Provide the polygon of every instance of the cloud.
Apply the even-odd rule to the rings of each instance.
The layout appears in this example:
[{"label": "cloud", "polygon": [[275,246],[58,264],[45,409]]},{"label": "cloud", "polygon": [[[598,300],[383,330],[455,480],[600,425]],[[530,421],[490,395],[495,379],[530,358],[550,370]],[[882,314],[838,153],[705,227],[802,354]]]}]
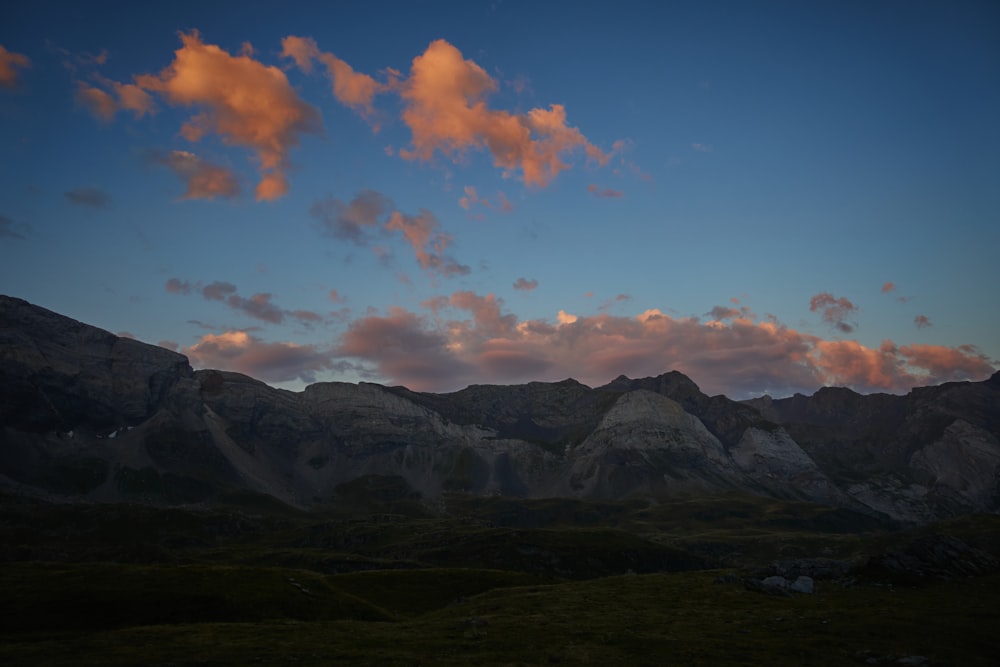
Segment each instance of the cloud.
[{"label": "cloud", "polygon": [[331,289],[329,292],[328,297],[330,301],[336,304],[341,304],[346,302],[346,298],[339,293],[337,289]]},{"label": "cloud", "polygon": [[226,331],[219,334],[204,334],[197,343],[181,350],[196,367],[236,371],[267,382],[280,382],[298,380],[305,382],[314,382],[318,372],[337,368],[328,351],[312,345],[299,345],[289,342],[266,342],[244,331]]},{"label": "cloud", "polygon": [[582,150],[589,159],[605,165],[609,156],[588,141],[578,129],[566,126],[565,107],[554,103],[549,109],[535,108],[521,115],[488,108],[486,98],[498,89],[498,83],[473,61],[464,59],[460,51],[445,40],[440,39],[431,43],[424,53],[413,59],[409,77],[395,86],[404,102],[402,117],[411,132],[411,148],[398,151],[404,159],[430,161],[436,152],[455,161],[461,160],[468,149],[489,150],[496,166],[508,173],[519,170],[526,185],[543,187],[569,166],[562,158],[573,151]]},{"label": "cloud", "polygon": [[348,204],[336,198],[328,198],[316,201],[310,209],[310,214],[320,222],[325,232],[337,238],[354,242],[361,245],[367,243],[366,230],[376,228],[383,221],[383,217],[393,206],[391,200],[384,195],[373,190],[362,190]]},{"label": "cloud", "polygon": [[466,275],[471,272],[468,266],[460,264],[443,253],[452,241],[452,237],[440,231],[439,224],[435,216],[425,209],[421,209],[419,215],[408,215],[394,210],[385,226],[387,231],[399,231],[414,250],[418,262],[424,270],[443,276]]},{"label": "cloud", "polygon": [[77,82],[77,90],[75,99],[78,104],[86,109],[93,115],[99,119],[107,122],[113,119],[117,111],[117,103],[111,95],[100,89],[83,82]]},{"label": "cloud", "polygon": [[183,294],[200,293],[205,299],[224,303],[231,308],[253,318],[275,324],[282,324],[288,316],[307,326],[324,321],[322,316],[311,310],[283,310],[272,301],[272,293],[256,293],[249,297],[240,296],[235,285],[225,281],[217,281],[204,285],[200,282],[192,283],[174,277],[167,280],[164,287],[168,293]]},{"label": "cloud", "polygon": [[282,39],[282,57],[293,59],[297,66],[307,73],[312,72],[312,60],[319,60],[325,67],[333,87],[333,94],[338,101],[354,110],[370,121],[375,117],[373,101],[376,94],[389,90],[390,86],[378,82],[371,76],[357,72],[347,63],[331,53],[321,52],[313,39],[293,36]]},{"label": "cloud", "polygon": [[448,386],[460,387],[473,379],[475,370],[447,348],[447,336],[430,329],[418,315],[399,308],[391,308],[386,316],[370,315],[352,322],[334,350],[336,356],[362,359],[374,363],[377,371],[382,377],[401,382],[414,389]]},{"label": "cloud", "polygon": [[192,143],[209,134],[218,135],[226,144],[244,147],[255,153],[261,176],[255,190],[256,200],[274,200],[284,195],[288,189],[286,174],[289,151],[298,145],[301,135],[318,132],[322,126],[319,111],[299,98],[280,69],[261,63],[248,54],[233,56],[217,46],[203,43],[197,31],[181,34],[182,47],[176,51],[174,61],[157,75],[140,75],[134,79],[140,88],[160,94],[169,104],[195,108],[200,110],[181,127],[181,134]]},{"label": "cloud", "polygon": [[[434,316],[427,316],[393,307],[386,316],[368,315],[352,323],[334,351],[337,356],[362,360],[386,381],[424,391],[454,391],[471,382],[517,382],[574,378],[596,387],[621,374],[639,378],[675,369],[690,375],[708,394],[723,393],[738,399],[768,392],[777,396],[814,391],[822,385],[846,385],[860,391],[904,392],[915,386],[959,379],[982,379],[994,372],[990,360],[974,347],[901,346],[889,341],[874,349],[855,341],[833,341],[794,330],[769,317],[760,322],[744,311],[716,312],[726,319],[674,318],[654,308],[628,318],[609,315],[579,316],[560,310],[554,321],[520,320],[505,311],[499,298],[459,292],[425,301],[421,306]],[[449,309],[469,312],[471,319],[451,319],[443,316]]]},{"label": "cloud", "polygon": [[513,211],[513,205],[503,191],[497,191],[495,201],[479,196],[476,188],[469,186],[465,186],[463,190],[464,194],[459,200],[459,205],[466,210],[469,210],[475,206],[480,205],[488,209],[499,211],[503,213],[509,213]]},{"label": "cloud", "polygon": [[186,189],[180,200],[199,199],[229,198],[240,194],[240,185],[236,174],[224,167],[207,161],[191,152],[174,150],[166,152],[151,150],[147,152],[147,159],[150,163],[164,166],[168,168],[185,183]]},{"label": "cloud", "polygon": [[230,296],[235,294],[237,290],[236,286],[230,283],[221,281],[216,281],[199,290],[206,299],[213,300],[223,301]]},{"label": "cloud", "polygon": [[608,188],[601,188],[594,184],[587,185],[587,191],[591,193],[598,198],[620,198],[624,196],[624,192]]},{"label": "cloud", "polygon": [[538,281],[534,279],[529,280],[523,277],[519,277],[513,284],[513,289],[521,291],[534,291],[538,286]]},{"label": "cloud", "polygon": [[882,285],[881,290],[882,293],[888,293],[892,292],[896,290],[896,285],[891,281],[887,281]]},{"label": "cloud", "polygon": [[845,297],[836,298],[832,294],[825,292],[813,296],[810,300],[810,311],[814,312],[821,311],[823,320],[842,333],[852,333],[856,327],[856,323],[848,323],[847,318],[858,311],[858,307]]},{"label": "cloud", "polygon": [[82,187],[68,191],[64,193],[65,198],[71,202],[78,205],[101,209],[111,208],[112,200],[110,195],[104,191],[97,188],[89,187]]},{"label": "cloud", "polygon": [[709,153],[713,152],[713,146],[699,143],[692,143],[691,148],[697,152],[705,153]]},{"label": "cloud", "polygon": [[25,236],[13,230],[14,222],[6,216],[0,215],[0,239],[7,239],[24,240]]},{"label": "cloud", "polygon": [[926,328],[932,326],[932,322],[926,315],[919,314],[914,317],[914,323],[917,328],[920,329]]},{"label": "cloud", "polygon": [[10,89],[16,87],[18,76],[18,69],[22,69],[30,67],[31,62],[29,58],[22,54],[9,51],[0,44],[0,87]]},{"label": "cloud", "polygon": [[132,111],[136,118],[140,118],[146,114],[153,112],[154,106],[152,97],[141,88],[133,84],[125,84],[97,77],[101,83],[112,90],[114,94],[85,82],[77,80],[76,102],[97,118],[106,122],[110,122],[119,111]]}]

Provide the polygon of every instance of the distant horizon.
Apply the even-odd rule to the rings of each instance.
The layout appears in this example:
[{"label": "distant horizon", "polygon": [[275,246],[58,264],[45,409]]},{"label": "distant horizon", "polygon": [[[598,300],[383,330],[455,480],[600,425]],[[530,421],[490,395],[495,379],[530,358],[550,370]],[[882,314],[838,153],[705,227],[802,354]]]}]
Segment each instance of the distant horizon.
[{"label": "distant horizon", "polygon": [[[902,392],[859,392],[841,385],[823,385],[808,393],[799,392],[783,395],[760,394],[748,395],[742,397],[706,392],[695,378],[677,369],[667,369],[655,374],[633,377],[624,374],[620,374],[605,382],[595,383],[584,382],[570,376],[554,380],[525,380],[518,382],[474,382],[459,388],[442,391],[426,391],[416,390],[404,385],[366,380],[319,380],[309,383],[303,383],[297,388],[277,385],[247,373],[221,368],[202,367],[191,363],[191,359],[182,352],[158,344],[140,340],[130,336],[117,334],[87,322],[80,323],[100,329],[117,338],[126,338],[153,347],[157,347],[182,356],[186,358],[194,371],[227,372],[239,374],[275,389],[300,393],[313,384],[338,383],[359,385],[364,384],[371,384],[387,388],[401,388],[418,393],[426,393],[442,395],[456,393],[475,387],[510,387],[534,384],[559,384],[567,382],[573,382],[589,389],[602,389],[620,380],[637,381],[659,378],[666,375],[679,374],[694,384],[704,394],[710,397],[720,395],[735,401],[742,401],[766,398],[780,400],[793,397],[797,395],[812,396],[824,389],[848,389],[860,395],[885,394],[894,395],[905,395],[916,388],[930,386],[939,386],[953,382],[984,382],[1000,371],[996,370],[993,374],[979,380],[955,380],[925,385],[918,385]],[[18,299],[38,308],[42,308],[62,317],[69,317],[19,297],[0,294],[0,298],[9,298]]]},{"label": "distant horizon", "polygon": [[102,328],[184,353],[194,366],[237,371],[284,389],[319,381],[369,381],[440,393],[475,384],[514,384],[573,376],[594,387],[621,374],[641,378],[675,368],[714,396],[787,396],[840,385],[862,393],[904,393],[913,387],[988,378],[1000,364],[1000,319],[993,268],[1000,243],[1000,191],[992,177],[1000,147],[1000,4],[985,1],[883,0],[829,4],[770,2],[564,4],[501,0],[457,6],[393,1],[292,5],[251,1],[236,7],[185,1],[153,6],[40,1],[0,11],[0,290]]}]

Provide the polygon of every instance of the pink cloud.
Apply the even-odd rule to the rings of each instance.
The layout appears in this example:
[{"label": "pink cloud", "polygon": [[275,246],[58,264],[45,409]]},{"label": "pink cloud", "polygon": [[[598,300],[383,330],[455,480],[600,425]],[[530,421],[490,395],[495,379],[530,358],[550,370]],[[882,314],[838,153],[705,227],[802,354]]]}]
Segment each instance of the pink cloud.
[{"label": "pink cloud", "polygon": [[473,61],[464,59],[460,51],[445,40],[436,40],[430,44],[424,53],[413,59],[410,76],[397,84],[405,106],[402,116],[412,135],[412,149],[398,151],[403,158],[430,161],[436,152],[457,161],[470,149],[485,149],[491,153],[495,165],[507,172],[520,171],[525,184],[544,187],[560,172],[570,167],[562,158],[575,150],[582,150],[588,158],[604,165],[609,157],[588,141],[578,129],[567,126],[565,108],[555,103],[548,109],[535,108],[523,115],[488,108],[486,98],[498,89],[498,83]]},{"label": "pink cloud", "polygon": [[299,345],[289,342],[266,342],[243,331],[227,331],[219,334],[204,334],[197,343],[181,350],[196,367],[236,371],[269,382],[284,382],[298,379],[304,382],[315,382],[317,372],[337,368],[329,352],[312,345]]},{"label": "pink cloud", "polygon": [[18,70],[30,67],[30,59],[26,56],[22,54],[9,51],[0,44],[0,87],[7,88],[14,88],[17,83],[18,75]]},{"label": "pink cloud", "polygon": [[891,281],[887,281],[882,285],[881,290],[882,293],[888,293],[892,292],[896,290],[896,285]]},{"label": "pink cloud", "polygon": [[330,301],[336,304],[341,304],[345,302],[346,298],[341,295],[337,289],[331,289],[329,292],[328,297]]},{"label": "pink cloud", "polygon": [[239,194],[240,188],[237,176],[229,169],[209,162],[190,152],[174,150],[169,152],[149,151],[147,155],[149,162],[167,167],[185,183],[186,189],[180,200],[199,199],[230,198]]},{"label": "pink cloud", "polygon": [[858,311],[858,307],[845,297],[836,298],[832,294],[825,292],[813,296],[810,301],[810,311],[815,312],[820,311],[824,321],[843,333],[852,333],[857,325],[849,322],[846,319]]},{"label": "pink cloud", "polygon": [[181,34],[182,47],[176,51],[173,63],[156,75],[144,75],[134,78],[140,89],[160,94],[169,104],[195,108],[199,111],[182,126],[181,133],[187,140],[194,142],[209,134],[218,135],[225,143],[246,148],[254,152],[262,175],[255,191],[257,200],[274,200],[284,195],[289,187],[285,174],[290,150],[298,145],[301,135],[319,131],[322,125],[319,112],[299,98],[280,69],[261,63],[248,54],[233,56],[217,46],[203,43],[197,31]]},{"label": "pink cloud", "polygon": [[447,348],[447,337],[430,329],[419,316],[399,308],[392,308],[386,316],[370,315],[354,321],[342,336],[335,352],[338,356],[358,358],[374,363],[377,371],[381,376],[396,381],[404,381],[409,387],[418,389],[445,386],[462,386],[475,377],[472,368]]},{"label": "pink cloud", "polygon": [[914,317],[914,323],[917,328],[920,329],[926,328],[932,326],[932,322],[926,315],[919,314]]},{"label": "pink cloud", "polygon": [[[388,381],[427,391],[451,391],[471,382],[516,382],[573,378],[596,387],[623,373],[637,378],[676,369],[689,375],[709,394],[722,393],[738,398],[769,392],[775,395],[810,392],[825,384],[847,385],[861,391],[905,391],[915,386],[957,379],[983,379],[992,373],[991,361],[973,347],[899,346],[889,341],[874,349],[854,341],[832,341],[791,329],[770,317],[758,322],[751,312],[718,313],[729,317],[704,322],[696,318],[675,318],[653,309],[632,317],[571,315],[561,311],[555,321],[521,320],[503,310],[501,300],[468,292],[456,292],[449,296],[432,298],[421,305],[435,316],[426,317],[395,307],[386,317],[370,315],[353,322],[335,353],[363,360]],[[470,312],[470,321],[442,317],[447,308]]]},{"label": "pink cloud", "polygon": [[529,280],[523,277],[519,277],[513,285],[513,289],[521,291],[534,291],[538,286],[538,281],[534,279]]}]

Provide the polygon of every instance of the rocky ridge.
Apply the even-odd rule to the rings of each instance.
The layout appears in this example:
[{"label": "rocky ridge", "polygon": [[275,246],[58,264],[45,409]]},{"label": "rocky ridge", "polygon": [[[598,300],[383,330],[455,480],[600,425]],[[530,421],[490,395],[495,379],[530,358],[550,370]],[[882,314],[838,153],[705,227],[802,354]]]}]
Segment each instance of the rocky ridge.
[{"label": "rocky ridge", "polygon": [[623,377],[593,389],[572,380],[511,386],[474,386],[449,394],[431,394],[367,383],[317,383],[300,392],[283,391],[237,373],[192,369],[184,356],[105,332],[14,298],[0,296],[0,486],[14,492],[66,499],[127,500],[159,504],[203,502],[236,489],[263,493],[300,507],[325,506],[338,501],[338,487],[367,476],[393,476],[428,500],[446,491],[530,497],[613,497],[738,492],[820,502],[863,513],[916,522],[967,512],[1000,510],[1000,373],[980,383],[964,382],[917,389],[905,396],[863,395],[830,387],[810,396],[735,402],[723,396],[706,397],[690,379],[676,372],[642,380]]}]

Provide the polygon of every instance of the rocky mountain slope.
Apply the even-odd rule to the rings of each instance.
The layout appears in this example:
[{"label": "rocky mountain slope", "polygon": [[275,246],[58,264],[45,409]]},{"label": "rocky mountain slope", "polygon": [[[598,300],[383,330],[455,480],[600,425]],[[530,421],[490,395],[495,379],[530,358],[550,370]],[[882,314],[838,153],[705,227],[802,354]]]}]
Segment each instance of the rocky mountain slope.
[{"label": "rocky mountain slope", "polygon": [[257,491],[301,507],[336,505],[351,481],[379,476],[404,480],[414,494],[428,501],[446,491],[531,497],[623,497],[632,494],[679,495],[737,491],[782,498],[810,500],[905,521],[920,521],[967,512],[1000,510],[1000,373],[981,383],[956,383],[917,389],[904,396],[860,395],[846,389],[823,389],[812,396],[738,402],[704,395],[691,380],[676,372],[642,380],[620,377],[604,387],[590,388],[572,380],[514,386],[475,386],[450,394],[430,394],[373,384],[317,383],[298,393],[277,389],[237,373],[209,370],[193,371],[184,356],[102,331],[14,298],[0,296],[0,486],[16,493],[73,499],[124,500],[161,504],[205,502],[235,490]]}]

